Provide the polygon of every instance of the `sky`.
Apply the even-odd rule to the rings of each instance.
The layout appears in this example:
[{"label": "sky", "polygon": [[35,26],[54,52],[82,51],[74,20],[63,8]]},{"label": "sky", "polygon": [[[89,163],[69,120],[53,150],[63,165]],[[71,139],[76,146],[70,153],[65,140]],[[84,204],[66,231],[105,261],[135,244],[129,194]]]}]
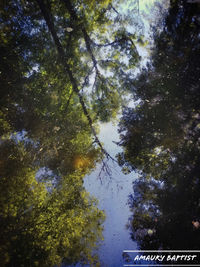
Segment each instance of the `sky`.
[{"label": "sky", "polygon": [[[121,171],[120,167],[115,163],[110,163],[110,167],[112,171],[112,177],[104,176],[100,179],[98,178],[99,168],[89,176],[85,178],[84,184],[87,190],[99,200],[99,208],[105,211],[106,215],[106,220],[104,224],[104,241],[99,250],[99,254],[101,262],[101,267],[117,267],[123,265],[122,254],[124,249],[132,249],[136,248],[136,244],[131,240],[129,232],[126,228],[126,224],[131,214],[127,203],[128,199],[128,195],[132,192],[132,182],[136,179],[137,175],[133,173],[129,175],[124,175]],[[113,125],[112,123],[101,124],[101,127],[99,137],[104,144],[104,146],[113,158],[121,149],[112,141],[119,141],[119,137],[117,131],[117,125]]]},{"label": "sky", "polygon": [[[131,240],[129,231],[127,230],[126,225],[131,215],[128,205],[128,198],[129,194],[133,193],[132,183],[137,177],[137,173],[132,173],[128,175],[124,175],[121,171],[120,167],[116,164],[110,163],[110,167],[112,171],[112,176],[111,178],[105,175],[101,179],[98,177],[100,170],[100,166],[97,166],[96,170],[85,178],[84,183],[85,187],[88,192],[99,200],[99,208],[105,211],[106,216],[106,220],[104,224],[104,240],[99,249],[99,255],[101,263],[101,267],[114,267],[123,266],[123,261],[122,256],[123,250],[132,250],[137,249],[137,244]],[[99,138],[110,155],[114,157],[122,149],[113,142],[119,141],[119,136],[117,130],[117,124],[109,123],[104,123],[100,125],[100,129]],[[155,5],[155,0],[139,0],[139,6],[140,14],[146,30],[144,31],[146,38],[148,38],[149,24],[150,20],[145,20],[150,17],[143,14],[148,14],[151,7]],[[132,0],[123,2],[121,12],[131,12],[135,7]],[[139,49],[140,54],[145,62],[149,59],[149,54],[146,47],[143,49]]]}]

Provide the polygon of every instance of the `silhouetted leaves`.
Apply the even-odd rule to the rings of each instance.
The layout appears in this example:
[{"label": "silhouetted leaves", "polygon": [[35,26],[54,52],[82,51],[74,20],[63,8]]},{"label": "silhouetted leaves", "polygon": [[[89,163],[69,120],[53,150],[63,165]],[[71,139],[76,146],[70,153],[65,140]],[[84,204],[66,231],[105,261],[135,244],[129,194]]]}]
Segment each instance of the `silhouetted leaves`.
[{"label": "silhouetted leaves", "polygon": [[140,103],[134,108],[128,108],[124,110],[124,114],[120,126],[121,140],[120,145],[124,146],[124,152],[118,155],[120,163],[124,169],[137,170],[140,176],[134,183],[134,193],[129,199],[133,215],[129,224],[132,234],[132,238],[138,241],[140,249],[198,249],[200,237],[199,227],[200,215],[199,173],[200,143],[200,109],[200,90],[199,86],[200,76],[200,56],[199,35],[200,23],[198,18],[200,10],[198,4],[190,4],[185,1],[172,1],[164,25],[163,32],[154,31],[155,45],[152,54],[152,60],[148,65],[133,83],[134,87],[133,93],[135,98]]}]

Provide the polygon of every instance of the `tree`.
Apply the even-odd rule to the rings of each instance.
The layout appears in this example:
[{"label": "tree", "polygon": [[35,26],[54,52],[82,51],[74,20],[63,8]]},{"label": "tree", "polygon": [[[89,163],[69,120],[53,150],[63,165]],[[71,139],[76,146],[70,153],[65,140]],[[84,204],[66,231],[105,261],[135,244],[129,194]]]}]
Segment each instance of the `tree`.
[{"label": "tree", "polygon": [[132,69],[137,64],[139,57],[135,47],[136,35],[127,30],[124,25],[126,21],[117,10],[118,2],[102,1],[95,3],[95,1],[41,1],[10,0],[1,2],[0,15],[1,26],[0,41],[0,54],[2,58],[0,65],[0,75],[3,86],[0,93],[0,129],[1,137],[0,142],[1,170],[0,179],[1,231],[2,238],[0,243],[1,261],[1,266],[51,266],[58,265],[64,262],[69,264],[78,262],[87,263],[98,266],[97,258],[94,254],[94,249],[101,238],[102,224],[104,217],[103,213],[97,209],[97,203],[85,191],[83,184],[83,179],[104,156],[110,157],[102,145],[97,135],[97,121],[107,121],[116,115],[123,100],[121,96],[125,93],[124,87]]},{"label": "tree", "polygon": [[198,41],[199,23],[197,19],[199,12],[199,8],[197,4],[192,5],[181,0],[171,2],[168,14],[165,19],[163,32],[154,31],[155,45],[152,54],[152,60],[147,67],[132,84],[134,88],[133,92],[135,99],[140,102],[134,109],[126,108],[120,125],[121,140],[120,145],[124,147],[124,151],[117,156],[125,171],[137,170],[141,176],[134,184],[134,195],[130,196],[130,206],[134,212],[130,224],[133,239],[139,241],[139,247],[143,249],[197,249],[199,241],[199,229],[198,225],[200,214],[198,205],[200,197],[198,192],[199,180],[198,176],[199,170],[198,160],[199,156],[199,87],[199,48]]},{"label": "tree", "polygon": [[102,238],[102,223],[104,219],[104,213],[96,208],[96,201],[90,197],[83,187],[82,172],[78,171],[62,178],[55,188],[51,182],[39,181],[35,178],[37,169],[33,168],[30,154],[26,151],[23,143],[16,144],[13,140],[4,140],[1,145],[1,151],[0,160],[1,164],[0,173],[1,174],[0,187],[1,194],[0,201],[1,211],[0,215],[1,221],[0,225],[1,231],[0,256],[1,266],[48,266],[59,265],[64,261],[68,263],[74,263],[78,261],[94,263],[98,260],[93,254],[96,246],[96,242]]},{"label": "tree", "polygon": [[[198,83],[199,75],[195,71],[198,67],[198,56],[196,56],[198,49],[198,30],[198,25],[196,20],[192,21],[198,11],[194,5],[180,3],[175,1],[172,5],[166,20],[165,30],[159,35],[155,33],[156,46],[152,55],[153,63],[149,64],[148,70],[144,70],[136,82],[132,81],[132,84],[135,88],[133,92],[135,99],[141,102],[133,109],[125,109],[120,131],[121,135],[121,145],[125,147],[125,153],[119,156],[123,162],[123,157],[132,163],[130,165],[134,168],[141,169],[146,173],[150,173],[157,170],[153,166],[158,163],[161,156],[169,160],[173,160],[180,147],[189,139],[191,131],[196,132],[195,128],[199,124],[198,113],[199,100]],[[175,21],[180,15],[180,21],[176,26]],[[183,4],[183,14],[179,14],[182,12],[181,5]],[[156,173],[151,175],[156,178]],[[150,169],[152,162],[152,170]]]},{"label": "tree", "polygon": [[[15,86],[20,84],[19,93],[12,97],[12,106],[13,112],[8,119],[17,131],[25,130],[32,139],[37,139],[40,133],[49,132],[62,127],[58,125],[59,121],[55,122],[60,116],[61,122],[70,109],[79,110],[84,114],[95,141],[104,155],[109,156],[98,139],[94,124],[97,119],[106,120],[116,115],[122,101],[122,97],[125,93],[124,89],[131,69],[137,64],[139,58],[134,43],[137,35],[129,33],[123,25],[124,21],[112,6],[111,1],[103,1],[94,9],[94,2],[74,2],[73,6],[69,1],[37,1],[38,5],[32,1],[10,1],[2,4],[2,23],[11,25],[4,30],[5,49],[9,51],[14,47],[13,58],[8,67],[8,57],[4,57],[8,68],[15,69],[17,80],[7,75],[4,64],[1,69],[8,81],[8,87],[12,84],[11,90]],[[7,89],[2,99],[4,109],[8,109],[6,102],[11,95]],[[53,128],[46,130],[47,121],[52,121]],[[13,66],[13,62],[21,66],[22,70]],[[3,109],[1,116],[5,117],[6,113]],[[68,32],[68,28],[73,29]]]}]

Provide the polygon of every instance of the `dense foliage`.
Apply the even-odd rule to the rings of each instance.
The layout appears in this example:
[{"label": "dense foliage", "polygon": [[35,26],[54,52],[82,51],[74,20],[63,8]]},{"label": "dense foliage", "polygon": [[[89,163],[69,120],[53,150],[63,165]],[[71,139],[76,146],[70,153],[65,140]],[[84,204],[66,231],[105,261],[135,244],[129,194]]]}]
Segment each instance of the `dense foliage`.
[{"label": "dense foliage", "polygon": [[133,216],[130,220],[129,226],[131,230],[133,239],[138,241],[139,249],[198,249],[200,238],[200,194],[199,190],[200,182],[199,176],[200,142],[200,82],[200,54],[199,35],[200,25],[199,18],[200,8],[198,3],[191,4],[181,0],[172,0],[161,32],[154,29],[155,48],[152,53],[152,60],[139,76],[136,81],[132,82],[134,88],[133,95],[140,103],[134,108],[128,108],[124,110],[124,114],[120,125],[121,143],[125,151],[117,156],[125,172],[137,170],[140,177],[133,183],[134,194],[129,197],[129,201]]},{"label": "dense foliage", "polygon": [[102,237],[102,223],[104,219],[103,211],[98,210],[96,201],[87,194],[83,186],[83,179],[104,156],[109,156],[98,139],[96,124],[98,120],[107,121],[116,116],[123,99],[127,77],[136,65],[139,59],[134,43],[137,34],[126,29],[126,18],[117,11],[119,3],[110,1],[91,1],[39,0],[35,1],[13,0],[0,2],[0,77],[1,81],[0,100],[0,212],[0,266],[58,266],[63,262],[67,264],[75,263],[80,261],[92,265],[98,266],[98,261],[94,253],[94,249]]},{"label": "dense foliage", "polygon": [[39,181],[36,178],[37,169],[33,167],[31,156],[27,151],[23,143],[16,144],[13,140],[4,140],[1,144],[0,163],[1,179],[0,184],[1,196],[0,194],[1,220],[0,227],[1,231],[0,252],[0,260],[1,266],[48,266],[59,265],[63,260],[68,263],[80,261],[87,262],[87,261],[94,262],[96,259],[92,257],[91,251],[96,245],[97,239],[101,237],[102,225],[104,216],[102,212],[97,209],[95,200],[91,198],[83,188],[83,175],[80,170],[75,173],[62,177],[56,187],[52,187],[51,182]]}]

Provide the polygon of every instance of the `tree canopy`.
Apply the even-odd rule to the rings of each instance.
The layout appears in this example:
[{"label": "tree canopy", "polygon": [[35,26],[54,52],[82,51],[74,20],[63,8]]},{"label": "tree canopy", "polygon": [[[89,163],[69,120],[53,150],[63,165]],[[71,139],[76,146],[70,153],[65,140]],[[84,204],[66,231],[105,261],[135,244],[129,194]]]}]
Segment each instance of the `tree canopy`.
[{"label": "tree canopy", "polygon": [[132,84],[134,97],[139,103],[135,108],[126,108],[120,125],[121,140],[120,145],[125,149],[118,157],[119,163],[123,166],[124,172],[138,171],[140,177],[133,183],[134,194],[129,197],[130,206],[133,213],[129,225],[133,239],[138,241],[139,249],[198,249],[200,237],[199,227],[200,215],[199,205],[200,201],[199,186],[200,181],[199,177],[200,137],[200,105],[199,101],[200,59],[199,33],[200,25],[198,17],[200,10],[198,3],[191,4],[181,0],[170,1],[170,7],[164,22],[164,27],[162,31],[154,29],[154,36],[155,46],[152,52],[152,58],[148,65]]},{"label": "tree canopy", "polygon": [[32,165],[31,154],[27,152],[23,142],[17,144],[12,140],[4,140],[1,145],[0,159],[1,165],[0,169],[1,173],[0,188],[1,192],[0,201],[1,211],[0,215],[1,219],[0,227],[1,231],[0,252],[0,260],[1,266],[47,266],[60,265],[63,261],[67,263],[74,263],[78,261],[94,263],[97,259],[92,257],[93,250],[98,239],[102,238],[102,224],[104,217],[103,212],[97,209],[95,200],[90,197],[83,187],[83,174],[80,170],[66,176],[62,177],[56,187],[52,186],[52,183],[36,179],[38,169]]},{"label": "tree canopy", "polygon": [[92,1],[38,0],[34,1],[14,0],[0,2],[0,77],[1,81],[0,100],[0,204],[1,208],[0,219],[1,236],[0,247],[0,266],[51,266],[80,262],[98,266],[98,262],[94,249],[102,237],[102,225],[105,216],[97,207],[97,201],[90,197],[83,187],[83,177],[93,170],[96,164],[104,157],[109,155],[98,138],[98,121],[107,121],[117,116],[121,104],[125,101],[123,97],[127,89],[127,80],[131,77],[133,68],[139,63],[139,57],[135,44],[137,37],[136,32],[127,30],[127,18],[117,11],[121,1]]}]

